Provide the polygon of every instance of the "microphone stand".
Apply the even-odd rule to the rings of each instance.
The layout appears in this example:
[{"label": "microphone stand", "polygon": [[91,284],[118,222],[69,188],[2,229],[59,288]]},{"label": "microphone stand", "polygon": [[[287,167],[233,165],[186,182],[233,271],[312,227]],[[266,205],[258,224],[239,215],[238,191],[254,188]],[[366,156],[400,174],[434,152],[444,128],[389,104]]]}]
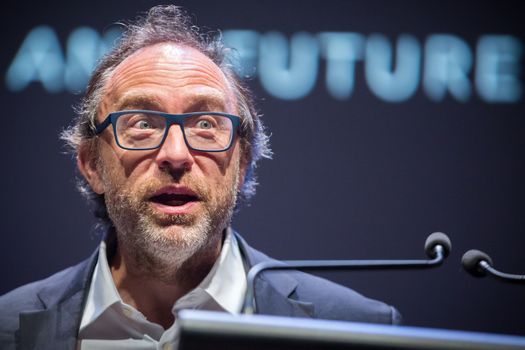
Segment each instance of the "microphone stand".
[{"label": "microphone stand", "polygon": [[245,314],[251,315],[255,312],[254,301],[254,285],[256,277],[262,272],[266,270],[279,270],[325,271],[328,270],[334,271],[349,270],[375,270],[412,269],[425,269],[440,266],[450,251],[451,245],[449,238],[444,234],[436,231],[427,238],[425,246],[425,250],[431,259],[411,260],[294,260],[272,261],[263,262],[255,265],[250,269],[247,278],[247,288],[243,310]]},{"label": "microphone stand", "polygon": [[479,262],[480,267],[486,271],[490,274],[499,279],[507,282],[516,283],[525,283],[525,275],[521,275],[511,274],[499,271],[495,269],[491,266],[485,261],[484,260]]}]

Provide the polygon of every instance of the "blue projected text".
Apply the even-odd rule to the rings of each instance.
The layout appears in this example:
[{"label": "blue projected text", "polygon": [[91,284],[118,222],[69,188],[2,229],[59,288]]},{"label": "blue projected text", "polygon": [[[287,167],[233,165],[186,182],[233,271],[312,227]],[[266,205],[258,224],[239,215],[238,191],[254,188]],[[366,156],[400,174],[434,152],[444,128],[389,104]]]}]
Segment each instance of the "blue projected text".
[{"label": "blue projected text", "polygon": [[[409,100],[420,90],[429,100],[439,102],[448,98],[460,102],[467,102],[475,95],[487,103],[516,103],[522,99],[522,84],[520,77],[522,64],[523,44],[518,38],[510,35],[481,35],[473,47],[460,37],[452,34],[430,34],[423,41],[410,34],[401,34],[394,41],[379,33],[368,35],[351,32],[326,32],[316,33],[298,32],[288,37],[277,31],[262,33],[251,30],[226,30],[223,34],[226,45],[232,48],[230,59],[241,77],[256,77],[265,91],[276,99],[295,100],[306,98],[318,84],[323,84],[331,97],[338,100],[347,100],[351,98],[355,90],[366,88],[379,99],[386,102],[397,103]],[[111,48],[121,35],[120,28],[114,28],[101,35],[93,28],[81,27],[72,31],[64,45],[60,43],[54,29],[48,26],[39,26],[29,32],[14,57],[6,73],[6,87],[13,92],[23,91],[32,83],[40,83],[47,92],[54,93],[64,91],[78,92],[83,90],[98,59]],[[364,82],[359,81],[356,74],[361,70]]]}]

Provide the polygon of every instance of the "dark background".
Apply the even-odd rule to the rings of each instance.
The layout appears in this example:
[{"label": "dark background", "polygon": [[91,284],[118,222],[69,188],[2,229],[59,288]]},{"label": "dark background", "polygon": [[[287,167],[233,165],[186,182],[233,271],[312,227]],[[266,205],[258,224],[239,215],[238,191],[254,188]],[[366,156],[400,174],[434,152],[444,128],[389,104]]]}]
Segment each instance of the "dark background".
[{"label": "dark background", "polygon": [[[525,240],[525,133],[525,97],[514,103],[490,105],[475,94],[464,104],[449,96],[439,103],[428,98],[420,86],[414,96],[402,103],[386,103],[372,94],[364,81],[363,63],[357,63],[355,93],[346,100],[336,100],[326,92],[322,62],[316,89],[302,100],[286,101],[268,95],[255,77],[250,83],[256,92],[258,105],[272,134],[274,159],[260,163],[258,195],[234,218],[234,226],[252,245],[277,258],[338,258],[361,259],[384,258],[424,258],[423,244],[427,235],[437,230],[449,234],[454,250],[442,268],[427,271],[330,273],[325,276],[400,308],[407,325],[494,332],[525,335],[525,285],[505,285],[491,278],[475,279],[464,272],[460,264],[461,255],[470,248],[482,249],[491,255],[498,269],[525,274],[523,247]],[[4,74],[29,31],[39,25],[50,25],[56,32],[63,48],[71,30],[86,25],[101,31],[115,21],[131,18],[159,2],[145,1],[3,2],[1,15],[2,49],[0,55],[0,103],[3,126],[0,139],[2,243],[0,249],[0,294],[31,281],[45,277],[88,256],[99,243],[88,208],[74,187],[75,166],[58,139],[59,132],[70,122],[79,95],[63,92],[49,94],[37,82],[20,92],[7,91]],[[249,29],[264,33],[273,30],[289,35],[301,31],[316,32],[331,31],[384,34],[393,42],[402,33],[410,33],[422,43],[430,34],[447,33],[459,36],[473,49],[481,34],[511,34],[524,42],[525,8],[521,1],[213,1],[178,1],[191,12],[199,25],[214,29]]]}]

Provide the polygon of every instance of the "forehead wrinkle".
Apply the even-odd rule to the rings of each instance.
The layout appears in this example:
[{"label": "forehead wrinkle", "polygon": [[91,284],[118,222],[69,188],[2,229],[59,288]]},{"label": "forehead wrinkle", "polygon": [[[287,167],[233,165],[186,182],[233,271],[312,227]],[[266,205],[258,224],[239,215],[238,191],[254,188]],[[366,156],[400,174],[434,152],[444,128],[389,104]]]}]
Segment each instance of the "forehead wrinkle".
[{"label": "forehead wrinkle", "polygon": [[[122,62],[114,71],[107,85],[107,89],[108,95],[118,95],[119,90],[126,89],[127,84],[132,84],[136,78],[142,79],[144,85],[148,85],[152,87],[167,85],[157,78],[159,77],[148,79],[152,73],[165,73],[170,86],[176,88],[181,88],[190,87],[194,85],[216,89],[220,97],[225,101],[220,103],[230,109],[236,111],[237,109],[234,102],[235,96],[232,91],[231,84],[226,77],[224,73],[211,59],[194,49],[189,48],[189,52],[178,50],[176,55],[167,55],[165,50],[161,50],[158,56],[152,56],[152,52],[143,52],[147,49],[152,49],[154,54],[160,48],[149,47],[138,51]],[[146,59],[138,59],[141,53],[146,55]],[[199,55],[201,59],[195,59],[195,55]]]},{"label": "forehead wrinkle", "polygon": [[[208,57],[199,51],[193,48],[172,43],[161,43],[143,48],[134,53],[122,61],[115,69],[110,79],[108,86],[116,84],[128,75],[132,77],[154,71],[170,73],[180,73],[184,75],[190,75],[196,72],[205,76],[219,86],[230,88],[228,80],[222,70]],[[136,69],[138,72],[131,72]]]},{"label": "forehead wrinkle", "polygon": [[[151,94],[147,92],[129,91],[117,100],[113,106],[115,110],[138,109],[145,109],[168,112],[156,94]],[[206,92],[200,91],[195,92],[185,95],[184,97],[188,102],[187,111],[201,109],[205,106],[207,111],[223,111],[227,106],[228,101],[222,92],[215,90],[211,90]]]},{"label": "forehead wrinkle", "polygon": [[[113,90],[108,93],[109,99],[117,100],[111,106],[120,108],[126,105],[153,105],[160,108],[164,103],[170,101],[162,101],[168,98],[178,96],[160,95],[151,88],[156,86],[163,87],[162,83],[153,81],[145,86],[126,90],[120,95],[118,90]],[[228,107],[232,107],[230,96],[221,89],[204,85],[198,82],[194,83],[188,83],[182,82],[173,86],[181,88],[181,92],[177,95],[188,101],[195,101],[223,108]],[[186,89],[184,88],[194,87],[194,89]]]},{"label": "forehead wrinkle", "polygon": [[[140,66],[130,67],[125,71],[115,72],[108,85],[108,89],[111,91],[119,88],[121,85],[126,86],[128,82],[132,82],[136,79],[142,78],[144,83],[155,85],[162,85],[163,81],[159,81],[157,77],[153,78],[151,73],[161,73],[166,75],[166,79],[172,87],[181,87],[188,86],[187,80],[193,80],[195,85],[211,85],[220,90],[230,90],[227,81],[221,71],[221,79],[213,74],[210,74],[208,69],[199,67],[195,67],[195,64],[180,65],[171,63],[172,64],[156,64],[152,66],[151,64],[144,64]],[[168,67],[173,67],[176,69],[168,69]],[[161,67],[166,65],[166,68]]]}]

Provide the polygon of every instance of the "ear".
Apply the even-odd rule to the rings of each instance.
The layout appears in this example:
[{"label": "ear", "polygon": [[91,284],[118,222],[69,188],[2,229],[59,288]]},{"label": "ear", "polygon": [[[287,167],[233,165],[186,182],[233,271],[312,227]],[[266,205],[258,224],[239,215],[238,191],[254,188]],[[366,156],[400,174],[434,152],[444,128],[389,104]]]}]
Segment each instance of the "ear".
[{"label": "ear", "polygon": [[96,147],[91,139],[91,141],[85,142],[80,145],[78,154],[77,155],[77,165],[79,170],[89,184],[91,188],[95,193],[99,194],[103,194],[104,192],[103,182],[101,177],[96,154],[95,149]]}]

